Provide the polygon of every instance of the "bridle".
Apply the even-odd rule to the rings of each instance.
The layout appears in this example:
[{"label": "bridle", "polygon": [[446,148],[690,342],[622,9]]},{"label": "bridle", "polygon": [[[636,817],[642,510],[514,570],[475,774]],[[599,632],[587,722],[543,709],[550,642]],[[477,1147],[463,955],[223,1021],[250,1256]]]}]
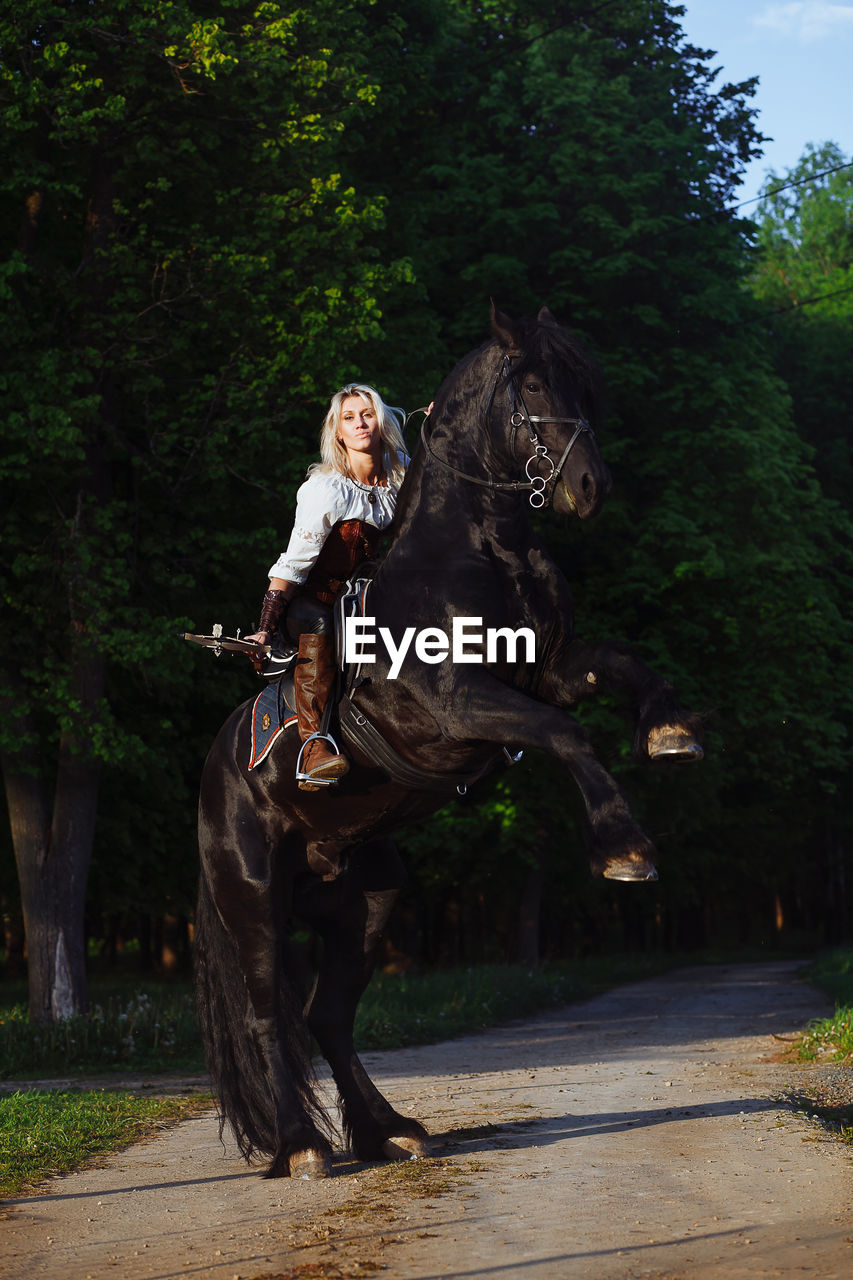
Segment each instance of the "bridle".
[{"label": "bridle", "polygon": [[[510,450],[512,457],[516,458],[516,439],[519,428],[526,425],[533,450],[525,464],[526,481],[500,481],[471,475],[452,465],[435,453],[426,434],[426,419],[422,422],[420,436],[426,453],[447,470],[463,479],[494,491],[515,492],[529,491],[529,505],[537,510],[551,502],[564,466],[573,447],[582,434],[588,433],[594,437],[594,433],[588,421],[583,418],[532,415],[528,413],[523,397],[515,382],[509,353],[505,353],[483,414],[484,421],[488,422],[498,386],[503,382],[509,400],[511,433]],[[556,466],[548,449],[540,440],[533,424],[559,423],[573,425],[575,429]],[[543,474],[534,474],[534,469],[544,463],[549,469]],[[551,484],[550,494],[546,492]]]}]

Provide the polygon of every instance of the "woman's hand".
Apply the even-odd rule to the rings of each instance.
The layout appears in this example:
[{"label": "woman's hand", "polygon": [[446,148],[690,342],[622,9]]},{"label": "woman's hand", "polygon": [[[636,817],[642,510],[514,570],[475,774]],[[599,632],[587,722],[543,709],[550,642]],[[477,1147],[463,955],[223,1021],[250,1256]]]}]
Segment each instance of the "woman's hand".
[{"label": "woman's hand", "polygon": [[244,640],[262,645],[265,645],[269,643],[271,638],[269,633],[265,631],[260,631],[249,635],[244,636]]}]

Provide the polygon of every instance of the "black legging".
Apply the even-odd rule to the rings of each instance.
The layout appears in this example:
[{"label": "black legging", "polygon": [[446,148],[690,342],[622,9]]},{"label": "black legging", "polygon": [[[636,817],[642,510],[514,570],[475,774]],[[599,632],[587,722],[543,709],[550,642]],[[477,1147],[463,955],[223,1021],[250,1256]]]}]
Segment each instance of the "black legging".
[{"label": "black legging", "polygon": [[309,595],[296,595],[289,606],[286,617],[287,630],[292,639],[298,642],[299,636],[304,633],[323,634],[331,637],[333,633],[332,609]]}]

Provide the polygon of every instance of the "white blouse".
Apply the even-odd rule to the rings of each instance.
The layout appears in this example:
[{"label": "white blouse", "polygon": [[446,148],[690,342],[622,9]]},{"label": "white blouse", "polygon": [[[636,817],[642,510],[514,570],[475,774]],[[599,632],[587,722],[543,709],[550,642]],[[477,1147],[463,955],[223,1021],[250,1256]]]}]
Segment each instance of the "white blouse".
[{"label": "white blouse", "polygon": [[300,584],[306,580],[331,529],[340,521],[361,520],[382,530],[389,525],[394,515],[399,487],[390,480],[386,486],[368,486],[338,472],[313,472],[298,490],[295,522],[287,548],[269,569],[269,576]]}]

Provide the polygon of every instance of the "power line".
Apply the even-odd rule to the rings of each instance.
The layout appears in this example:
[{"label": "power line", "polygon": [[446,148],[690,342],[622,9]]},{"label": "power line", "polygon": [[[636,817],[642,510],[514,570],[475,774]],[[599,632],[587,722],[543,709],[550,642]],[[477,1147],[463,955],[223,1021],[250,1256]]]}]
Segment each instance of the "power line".
[{"label": "power line", "polygon": [[[701,224],[714,218],[731,215],[749,205],[774,196],[789,189],[815,181],[836,172],[853,167],[853,160],[826,169],[818,173],[785,183],[771,190],[728,207],[713,210],[684,222],[675,227],[669,227],[638,240],[634,244],[643,245]],[[506,53],[517,53],[550,36],[595,16],[601,12],[625,1],[623,0],[601,0],[601,2],[558,22],[551,27],[536,33],[526,40],[514,43],[509,41],[502,47],[495,49],[480,60],[479,69],[487,66]],[[593,265],[606,260],[631,247],[633,242],[629,241],[625,245],[594,260]],[[682,31],[682,40],[686,39],[686,32]],[[458,74],[454,71],[437,74]]]},{"label": "power line", "polygon": [[823,177],[841,170],[853,167],[853,160],[829,168],[818,173],[780,185],[771,191],[727,208],[716,209],[704,214],[634,240],[628,240],[621,246],[595,259],[591,265],[596,265],[627,251],[645,246],[654,242],[699,226],[709,220],[730,215],[746,205],[768,198],[785,190],[818,180]]},{"label": "power line", "polygon": [[765,321],[771,317],[800,309],[807,306],[813,305],[830,298],[853,293],[853,286],[848,286],[844,288],[813,296],[781,308],[777,308],[771,311],[764,311],[743,320],[733,322],[727,327],[737,327],[741,325]]},{"label": "power line", "polygon": [[690,221],[687,225],[694,225],[707,219],[721,214],[730,214],[745,206],[761,200],[767,199],[788,189],[809,183],[836,172],[853,167],[853,160],[829,168],[817,173],[781,185],[771,190],[727,208],[716,210]]}]

